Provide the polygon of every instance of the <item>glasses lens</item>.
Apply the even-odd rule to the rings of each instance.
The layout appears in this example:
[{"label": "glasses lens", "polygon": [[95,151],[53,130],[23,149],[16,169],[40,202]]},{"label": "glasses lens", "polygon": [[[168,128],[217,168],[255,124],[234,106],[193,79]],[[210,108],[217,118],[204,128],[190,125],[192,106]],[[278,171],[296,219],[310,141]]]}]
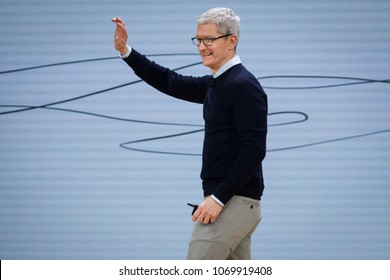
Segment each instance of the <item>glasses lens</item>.
[{"label": "glasses lens", "polygon": [[206,39],[203,39],[203,42],[205,46],[211,46],[213,42],[213,39],[208,38],[204,38]]},{"label": "glasses lens", "polygon": [[197,46],[200,44],[200,41],[195,37],[191,39],[194,45]]}]

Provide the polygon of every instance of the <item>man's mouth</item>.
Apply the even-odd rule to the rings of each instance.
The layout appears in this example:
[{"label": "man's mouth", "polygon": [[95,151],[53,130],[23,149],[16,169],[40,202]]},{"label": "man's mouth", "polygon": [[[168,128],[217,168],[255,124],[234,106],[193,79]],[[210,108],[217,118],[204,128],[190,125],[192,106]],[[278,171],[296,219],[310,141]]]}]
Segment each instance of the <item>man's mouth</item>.
[{"label": "man's mouth", "polygon": [[202,57],[208,57],[212,56],[212,53],[202,53]]}]

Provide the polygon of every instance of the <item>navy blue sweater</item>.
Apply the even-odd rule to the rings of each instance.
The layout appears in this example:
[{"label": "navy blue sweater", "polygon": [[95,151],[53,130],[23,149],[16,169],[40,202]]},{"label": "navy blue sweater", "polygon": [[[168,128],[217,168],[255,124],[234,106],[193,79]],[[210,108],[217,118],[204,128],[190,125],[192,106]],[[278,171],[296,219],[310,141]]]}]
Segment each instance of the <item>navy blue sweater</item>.
[{"label": "navy blue sweater", "polygon": [[211,75],[196,77],[182,75],[161,66],[148,59],[133,49],[129,57],[123,60],[134,70],[135,74],[149,84],[165,94],[188,101],[203,104],[203,116],[205,123],[201,178],[202,179],[204,196],[214,194],[222,203],[227,203],[233,195],[239,195],[256,199],[261,199],[264,188],[262,166],[262,162],[265,156],[266,150],[267,118],[267,97],[257,79],[241,64],[235,65],[214,80]]}]

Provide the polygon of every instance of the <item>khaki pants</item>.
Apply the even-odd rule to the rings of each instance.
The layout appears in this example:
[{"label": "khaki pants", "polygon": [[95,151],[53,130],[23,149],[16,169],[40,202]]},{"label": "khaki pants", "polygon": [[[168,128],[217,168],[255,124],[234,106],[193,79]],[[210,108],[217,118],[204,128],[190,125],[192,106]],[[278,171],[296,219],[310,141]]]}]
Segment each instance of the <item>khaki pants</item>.
[{"label": "khaki pants", "polygon": [[260,201],[241,196],[234,196],[224,207],[217,220],[213,223],[205,224],[196,222],[193,231],[188,252],[187,259],[191,260],[203,260],[208,259],[221,260],[225,259],[246,260],[251,259],[251,237],[261,220],[261,216]]}]

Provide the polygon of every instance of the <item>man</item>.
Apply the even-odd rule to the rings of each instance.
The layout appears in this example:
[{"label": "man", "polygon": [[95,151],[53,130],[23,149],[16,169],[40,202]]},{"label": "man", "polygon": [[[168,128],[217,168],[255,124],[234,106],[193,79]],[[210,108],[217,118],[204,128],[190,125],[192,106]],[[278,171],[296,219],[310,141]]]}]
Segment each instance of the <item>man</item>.
[{"label": "man", "polygon": [[127,43],[128,36],[124,21],[118,17],[111,20],[117,24],[114,39],[115,47],[120,53],[125,62],[133,69],[135,73],[147,83],[168,95],[188,101],[203,104],[203,115],[205,122],[205,131],[203,148],[201,178],[205,198],[191,217],[195,224],[186,259],[251,259],[250,244],[251,236],[261,219],[260,202],[264,187],[262,169],[262,164],[266,151],[267,115],[267,97],[258,81],[242,64],[236,52],[240,31],[240,20],[230,8],[214,8],[202,14],[198,19],[196,37],[192,38],[193,42],[197,47],[204,65],[210,68],[212,75],[200,77],[184,76],[154,63],[130,47]]}]

